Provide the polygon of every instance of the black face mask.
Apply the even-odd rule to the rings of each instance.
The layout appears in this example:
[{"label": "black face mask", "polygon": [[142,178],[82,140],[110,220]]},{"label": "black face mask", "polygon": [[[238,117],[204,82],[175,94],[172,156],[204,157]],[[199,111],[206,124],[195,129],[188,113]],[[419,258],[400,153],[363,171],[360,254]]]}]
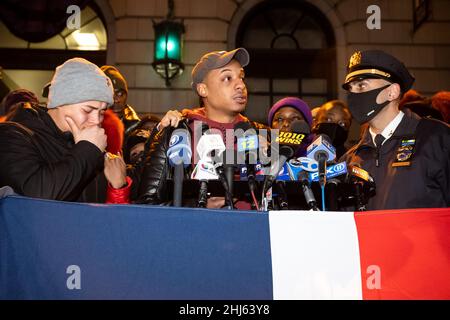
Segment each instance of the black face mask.
[{"label": "black face mask", "polygon": [[362,124],[371,120],[387,105],[390,101],[383,102],[382,104],[378,104],[376,101],[378,94],[385,89],[390,86],[390,84],[383,87],[369,91],[361,93],[348,93],[347,100],[349,109],[353,116],[358,122]]},{"label": "black face mask", "polygon": [[316,125],[314,129],[314,133],[319,134],[324,134],[330,137],[331,140],[334,147],[343,146],[348,137],[348,131],[343,128],[343,127],[336,123],[320,123]]}]

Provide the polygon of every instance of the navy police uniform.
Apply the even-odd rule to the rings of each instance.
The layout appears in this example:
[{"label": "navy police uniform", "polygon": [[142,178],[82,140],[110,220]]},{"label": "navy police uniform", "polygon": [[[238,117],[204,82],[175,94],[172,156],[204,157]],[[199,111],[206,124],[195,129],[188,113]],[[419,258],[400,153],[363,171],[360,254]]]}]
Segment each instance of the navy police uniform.
[{"label": "navy police uniform", "polygon": [[[374,143],[368,127],[363,134],[361,141],[347,152],[341,159],[353,164],[358,164],[374,178],[376,185],[376,195],[368,200],[367,210],[433,207],[450,207],[450,127],[446,124],[437,120],[421,118],[411,111],[404,109],[405,114],[391,137],[378,147]],[[410,89],[414,80],[404,65],[394,57],[381,51],[375,50],[361,52],[355,52],[350,59],[347,76],[343,85],[344,89],[348,89],[348,84],[352,81],[365,78],[381,78],[400,85],[403,93]]]}]

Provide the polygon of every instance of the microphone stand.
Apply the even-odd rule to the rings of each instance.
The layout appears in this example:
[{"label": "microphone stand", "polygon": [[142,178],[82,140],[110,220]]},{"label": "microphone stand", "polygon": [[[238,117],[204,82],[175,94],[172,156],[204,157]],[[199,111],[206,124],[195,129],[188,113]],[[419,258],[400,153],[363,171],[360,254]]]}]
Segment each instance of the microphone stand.
[{"label": "microphone stand", "polygon": [[202,179],[201,181],[200,179],[200,186],[198,202],[198,207],[201,208],[205,208],[207,207],[207,203],[208,195],[207,197],[208,187],[208,182],[206,179]]},{"label": "microphone stand", "polygon": [[281,210],[288,210],[288,198],[284,188],[285,184],[285,182],[283,181],[278,181],[276,182],[278,194],[278,201],[280,209]]},{"label": "microphone stand", "polygon": [[228,186],[229,193],[231,194],[231,198],[233,197],[234,183],[234,165],[230,164],[225,164],[224,167],[224,171],[226,179]]},{"label": "microphone stand", "polygon": [[363,183],[359,181],[356,181],[355,185],[354,183],[355,189],[355,207],[356,211],[366,211],[366,206],[363,199],[364,199],[363,188]]},{"label": "microphone stand", "polygon": [[174,169],[174,206],[181,207],[182,205],[182,199],[183,185],[184,171],[184,167],[182,163],[181,164],[177,164]]},{"label": "microphone stand", "polygon": [[332,211],[337,211],[339,210],[338,205],[338,190],[339,180],[335,179],[329,179],[326,184],[326,188],[329,202],[328,200],[327,208]]},{"label": "microphone stand", "polygon": [[232,194],[230,193],[229,188],[228,181],[224,171],[224,167],[222,164],[218,166],[217,165],[216,169],[219,179],[220,180],[225,191],[225,200],[227,205],[227,209],[232,210],[234,209],[233,198]]},{"label": "microphone stand", "polygon": [[306,202],[308,204],[309,208],[315,211],[319,211],[314,195],[310,187],[307,174],[305,171],[301,171],[300,173],[299,171],[299,179]]}]

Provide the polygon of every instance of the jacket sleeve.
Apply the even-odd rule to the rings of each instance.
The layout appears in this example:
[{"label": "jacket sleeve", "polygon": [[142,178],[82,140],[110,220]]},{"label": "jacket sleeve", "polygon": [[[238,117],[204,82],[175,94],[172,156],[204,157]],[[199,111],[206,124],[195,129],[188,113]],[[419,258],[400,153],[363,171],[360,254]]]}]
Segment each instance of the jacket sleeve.
[{"label": "jacket sleeve", "polygon": [[18,193],[25,196],[56,200],[71,201],[77,200],[85,187],[95,176],[103,153],[92,143],[83,140],[74,145],[58,162],[50,162],[42,156],[42,151],[29,130],[17,124],[11,123],[0,124],[0,185],[9,185]]},{"label": "jacket sleeve", "polygon": [[157,133],[150,145],[150,147],[143,169],[136,203],[147,204],[160,204],[167,201],[167,180],[170,176],[167,153],[170,137],[173,128],[168,127]]},{"label": "jacket sleeve", "polygon": [[130,192],[133,181],[130,177],[126,177],[127,184],[125,187],[118,189],[113,188],[108,182],[107,189],[107,196],[106,203],[109,204],[129,204],[130,202]]},{"label": "jacket sleeve", "polygon": [[431,185],[436,183],[441,191],[442,195],[447,207],[450,207],[450,128],[448,125],[436,120],[423,118],[419,124],[420,128],[418,133],[424,140],[422,141],[423,147],[427,149],[427,175]]}]

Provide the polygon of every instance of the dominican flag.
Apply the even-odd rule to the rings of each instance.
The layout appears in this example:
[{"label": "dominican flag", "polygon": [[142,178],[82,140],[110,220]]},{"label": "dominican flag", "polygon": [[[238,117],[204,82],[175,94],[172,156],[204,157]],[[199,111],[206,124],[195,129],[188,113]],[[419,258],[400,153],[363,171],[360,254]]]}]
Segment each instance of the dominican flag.
[{"label": "dominican flag", "polygon": [[275,300],[328,299],[450,299],[450,208],[360,212],[326,212],[280,211],[264,212],[215,210],[135,205],[112,205],[71,203],[16,197],[0,198],[0,299],[148,299],[163,300]]}]

